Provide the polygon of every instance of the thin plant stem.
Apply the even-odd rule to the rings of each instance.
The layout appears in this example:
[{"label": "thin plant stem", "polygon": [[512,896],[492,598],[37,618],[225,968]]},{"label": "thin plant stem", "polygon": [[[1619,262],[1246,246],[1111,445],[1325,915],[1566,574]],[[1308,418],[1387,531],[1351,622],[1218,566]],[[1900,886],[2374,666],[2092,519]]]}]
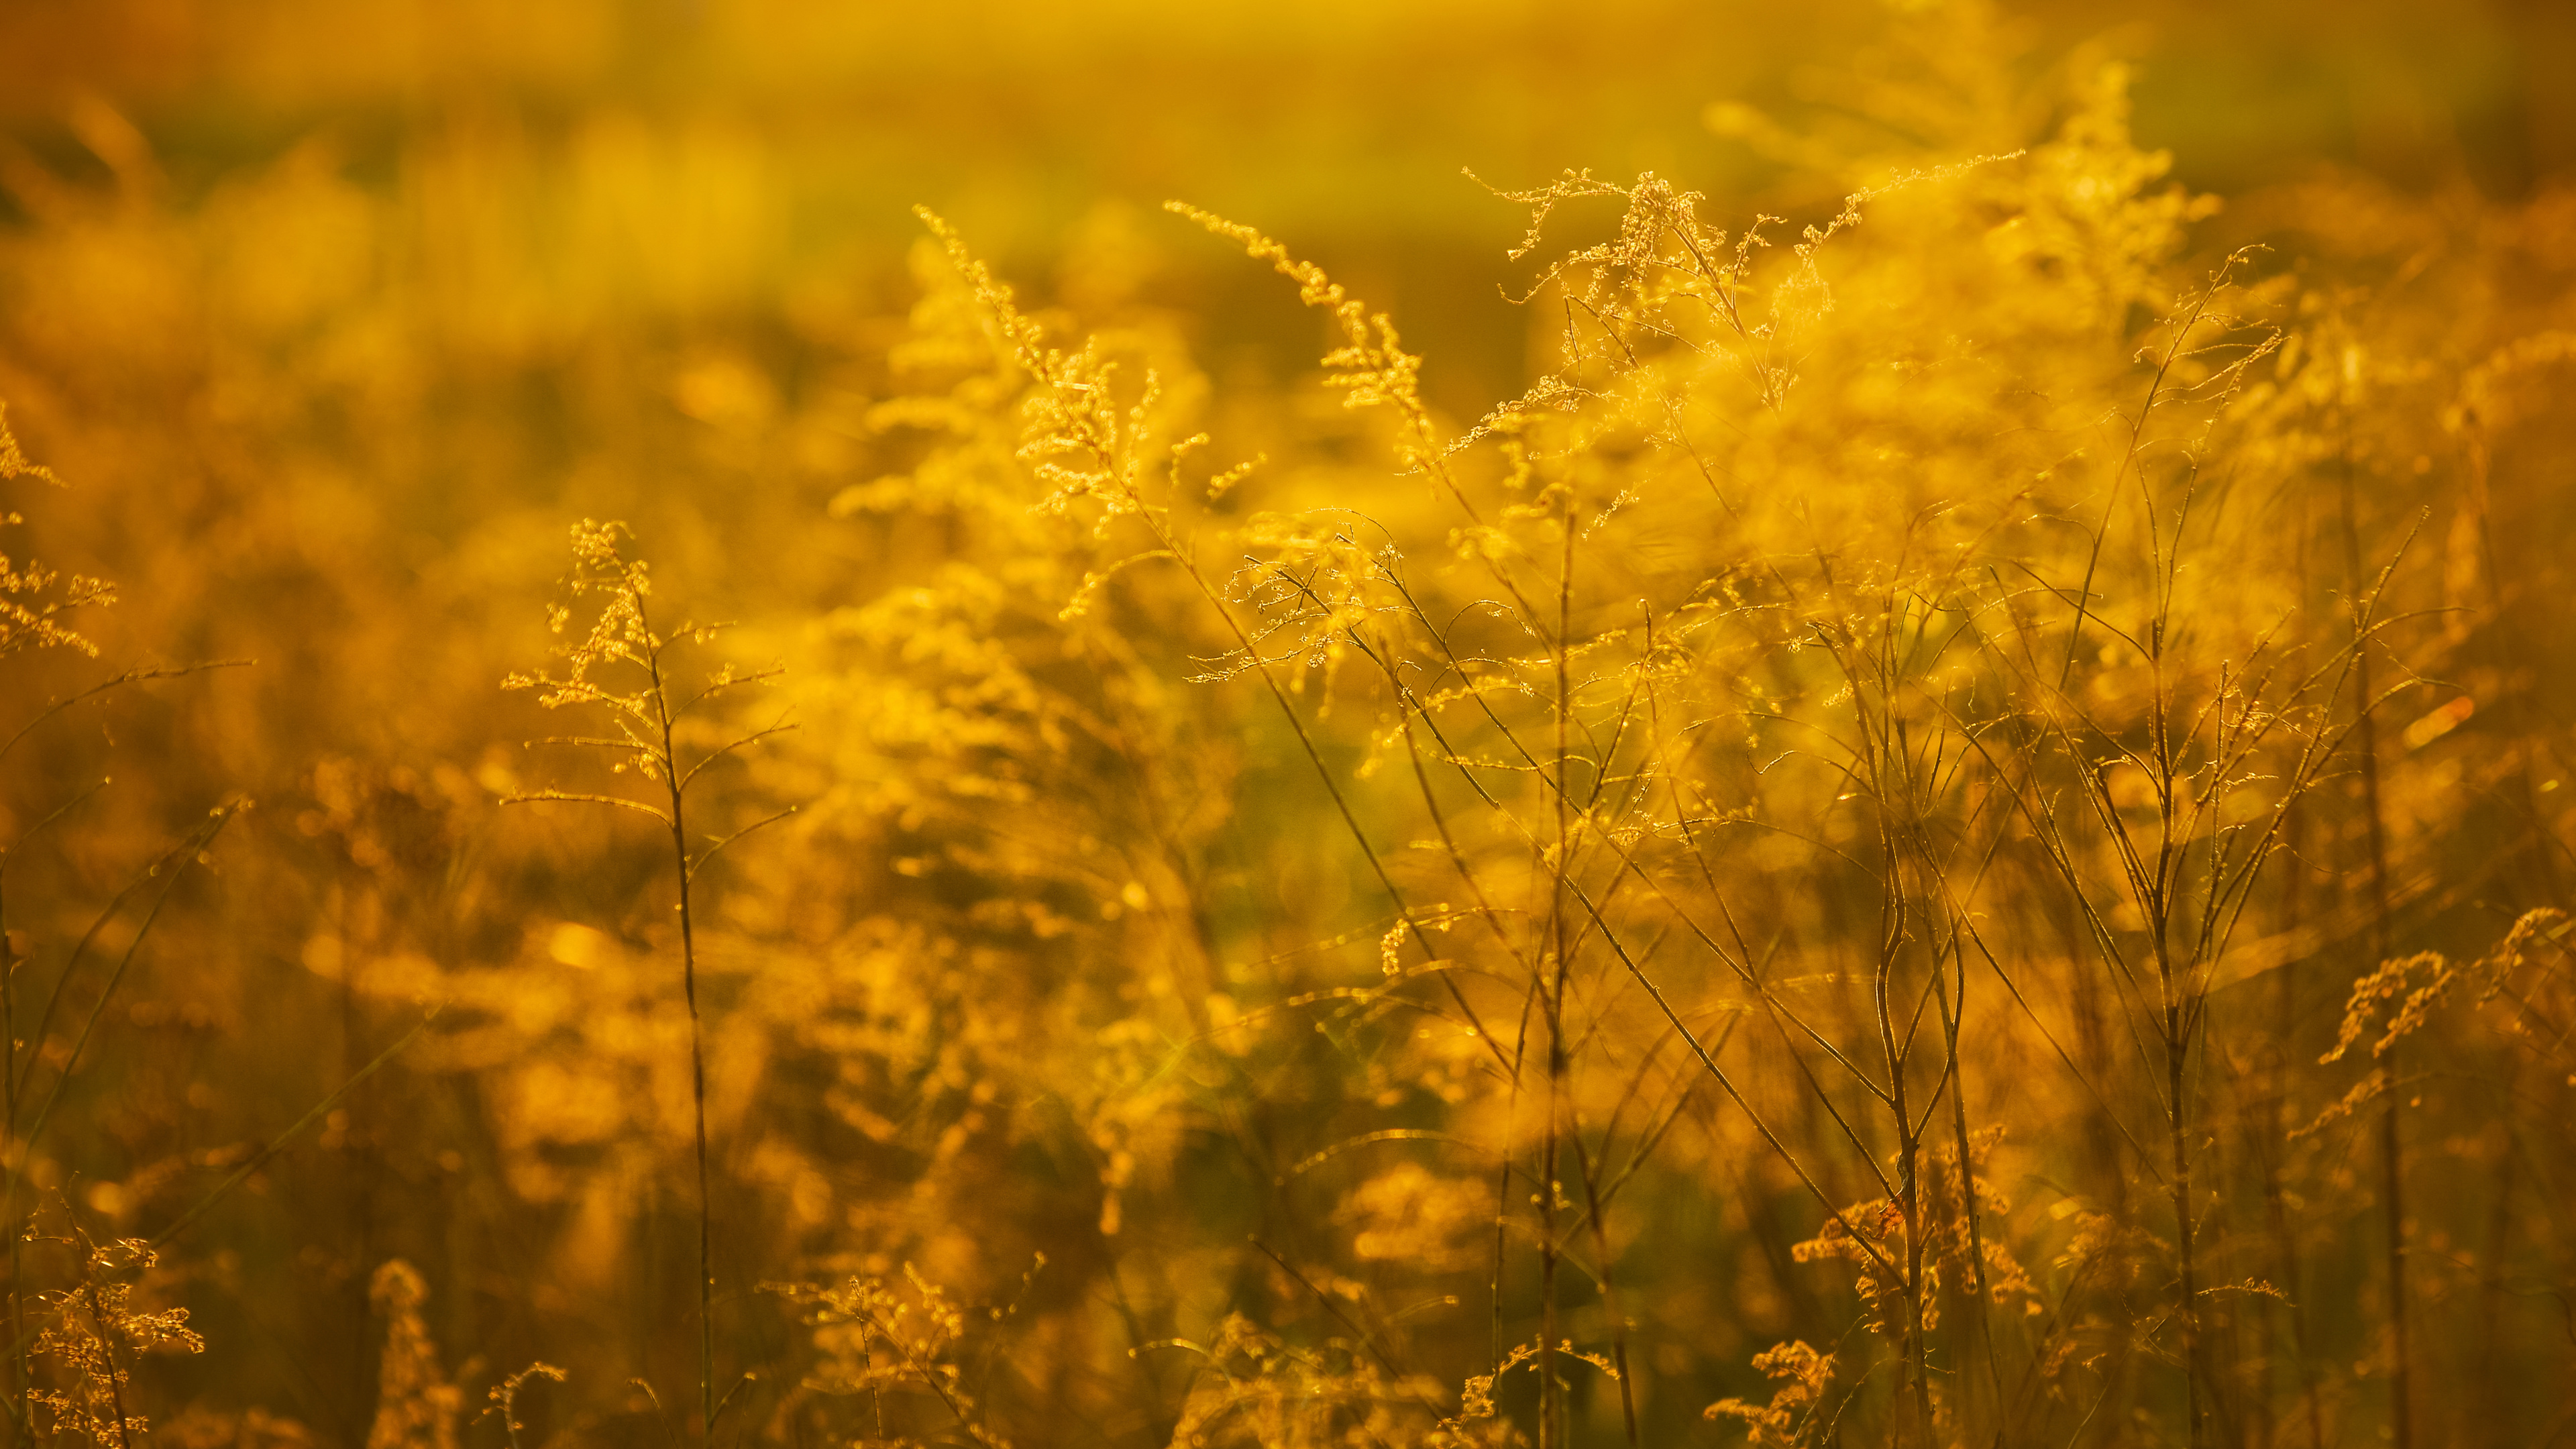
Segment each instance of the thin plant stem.
[{"label": "thin plant stem", "polygon": [[[715,1417],[712,1229],[703,1033],[696,982],[691,885],[694,873],[685,826],[685,786],[689,777],[679,771],[673,737],[674,718],[662,665],[662,650],[657,646],[646,655],[659,733],[660,777],[667,790],[669,831],[674,853],[682,950],[684,996],[689,1020],[694,1146],[698,1217],[698,1270],[696,1275],[700,1310],[702,1443],[712,1444]],[[641,598],[637,602],[639,622],[645,617]]]},{"label": "thin plant stem", "polygon": [[1624,1434],[1630,1449],[1638,1449],[1641,1439],[1629,1361],[1627,1328],[1616,1290],[1611,1247],[1607,1233],[1604,1191],[1595,1169],[1595,1161],[1577,1133],[1573,1141],[1586,1192],[1586,1224],[1593,1239],[1596,1271],[1612,1339],[1612,1359],[1617,1375]]}]

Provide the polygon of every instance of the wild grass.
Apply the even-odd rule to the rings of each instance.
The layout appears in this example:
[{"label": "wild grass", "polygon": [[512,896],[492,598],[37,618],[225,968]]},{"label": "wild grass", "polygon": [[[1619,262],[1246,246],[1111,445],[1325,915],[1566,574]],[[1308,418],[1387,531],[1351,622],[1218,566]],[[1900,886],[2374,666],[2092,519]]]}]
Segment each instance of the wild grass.
[{"label": "wild grass", "polygon": [[[716,1420],[713,1212],[709,1190],[705,1058],[699,1003],[692,889],[699,871],[735,840],[795,812],[793,805],[728,832],[693,839],[688,827],[689,789],[705,771],[737,752],[793,727],[782,721],[725,739],[687,759],[681,744],[711,705],[732,690],[768,683],[780,672],[717,668],[693,690],[678,684],[667,656],[675,646],[704,644],[722,627],[683,623],[668,639],[654,632],[649,620],[647,564],[624,557],[622,528],[583,521],[573,532],[570,594],[602,594],[598,613],[581,640],[558,649],[564,673],[513,673],[502,682],[505,689],[539,690],[545,708],[587,707],[604,714],[616,734],[550,737],[541,743],[608,753],[613,774],[635,773],[659,798],[640,801],[624,794],[551,788],[505,796],[504,803],[571,803],[615,806],[651,817],[669,834],[675,871],[683,1001],[686,1005],[697,1195],[701,1434],[712,1443]],[[558,604],[549,615],[553,631],[561,635],[571,620],[569,608]],[[634,677],[625,688],[593,675],[621,668]]]},{"label": "wild grass", "polygon": [[[1725,112],[1789,168],[1773,217],[1652,174],[1461,186],[1459,201],[1528,217],[1494,275],[1535,339],[1522,387],[1463,410],[1387,308],[1266,229],[1176,202],[1157,248],[1256,276],[1322,338],[1286,379],[1238,363],[1121,228],[1103,226],[1051,285],[926,210],[902,314],[824,321],[780,355],[743,338],[674,369],[664,419],[715,462],[626,434],[642,404],[605,385],[597,471],[424,551],[402,584],[335,571],[331,482],[301,475],[263,521],[265,637],[192,616],[226,578],[137,569],[111,633],[104,583],[0,559],[5,799],[12,1443],[1311,1445],[2539,1445],[2564,1431],[2576,979],[2568,951],[2562,384],[2576,261],[2566,203],[2417,202],[2346,180],[2222,211],[2131,139],[2120,66],[2013,58],[1977,10],[1891,20],[1892,70],[1826,79],[1853,125],[1814,136]],[[83,517],[133,520],[134,557],[187,558],[192,529],[79,477],[79,390],[64,383],[28,449],[0,427],[0,481],[51,559],[75,556]],[[134,688],[247,636],[294,647],[166,701]],[[529,628],[568,515],[576,525],[543,667]]]}]

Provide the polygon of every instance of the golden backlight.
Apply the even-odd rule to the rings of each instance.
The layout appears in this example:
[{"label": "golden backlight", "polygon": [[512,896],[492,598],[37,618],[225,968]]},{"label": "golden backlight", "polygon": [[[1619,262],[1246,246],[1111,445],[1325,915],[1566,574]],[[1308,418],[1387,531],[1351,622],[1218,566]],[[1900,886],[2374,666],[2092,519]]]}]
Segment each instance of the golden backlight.
[{"label": "golden backlight", "polygon": [[1308,1446],[2533,1446],[2566,1433],[2576,1267],[2575,739],[2576,439],[2576,29],[2550,5],[1633,1],[1315,4],[25,0],[0,11],[0,1207],[0,1418],[8,1444],[387,1449],[661,1445]]}]

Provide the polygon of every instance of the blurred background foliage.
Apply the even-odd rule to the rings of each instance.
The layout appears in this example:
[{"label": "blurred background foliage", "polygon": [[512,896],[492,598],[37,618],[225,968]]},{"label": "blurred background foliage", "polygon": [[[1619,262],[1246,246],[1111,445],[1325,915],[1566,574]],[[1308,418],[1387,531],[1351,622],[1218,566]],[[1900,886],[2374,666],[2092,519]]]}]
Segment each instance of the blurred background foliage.
[{"label": "blurred background foliage", "polygon": [[[1762,211],[1817,224],[1894,166],[2010,151],[2059,134],[2073,77],[2125,60],[2135,137],[2187,191],[2220,197],[2188,235],[2193,266],[2257,240],[2296,256],[2314,327],[2366,326],[2421,363],[2384,386],[2429,398],[2519,332],[2563,324],[2576,234],[2576,13],[2541,0],[2010,5],[1585,3],[839,5],[776,1],[15,0],[0,10],[0,397],[27,452],[70,486],[12,493],[34,553],[122,585],[119,605],[82,623],[102,652],[15,659],[2,727],[127,664],[258,661],[112,694],[10,756],[0,811],[13,838],[96,780],[115,779],[6,877],[30,991],[50,984],[96,911],[224,801],[255,800],[187,875],[28,1168],[52,1225],[149,1236],[445,1001],[439,1023],[191,1229],[161,1271],[213,1348],[144,1370],[164,1431],[194,1443],[380,1442],[389,1320],[417,1312],[472,1391],[540,1357],[574,1368],[572,1386],[528,1388],[533,1432],[632,1442],[693,1372],[686,1026],[671,992],[666,866],[617,827],[555,806],[505,815],[500,794],[584,776],[520,744],[560,727],[497,681],[537,659],[571,520],[627,519],[679,612],[743,621],[722,657],[787,660],[804,736],[714,783],[726,819],[796,800],[807,812],[719,873],[708,964],[728,1372],[758,1370],[733,1431],[788,1442],[823,1431],[805,1375],[880,1369],[760,1282],[882,1275],[934,1326],[930,1284],[1026,1315],[1011,1358],[1021,1442],[1157,1443],[1197,1413],[1188,1375],[1129,1365],[1129,1347],[1184,1333],[1271,1374],[1284,1359],[1225,1313],[1323,1336],[1363,1298],[1320,1264],[1417,1266],[1461,1292],[1484,1273],[1474,1172],[1304,1177],[1335,1130],[1429,1130],[1475,1092],[1472,1046],[1419,1044],[1395,1066],[1317,1024],[1242,1044],[1232,1017],[1375,976],[1377,911],[1324,795],[1265,700],[1187,684],[1222,638],[1059,627],[1092,562],[991,483],[1011,468],[1013,388],[911,208],[930,205],[1051,319],[1080,318],[1163,372],[1227,457],[1297,459],[1291,494],[1364,478],[1380,433],[1312,390],[1318,323],[1276,277],[1159,209],[1171,197],[1259,225],[1395,316],[1450,424],[1485,415],[1548,363],[1554,319],[1522,307],[1524,210],[1491,195],[1578,168],[1694,188],[1721,225]],[[1661,1346],[1659,1433],[1696,1433],[1701,1403],[1765,1386],[1745,1365],[1771,1327],[1821,1311],[1738,1265],[1684,1288],[1715,1338]],[[2498,440],[2498,536],[2537,559],[2563,534],[2541,431]],[[2565,719],[2564,622],[2526,594],[2520,648],[2481,666]],[[1668,1190],[1629,1232],[1749,1255],[1783,1239]],[[2371,445],[2401,480],[2460,468],[2428,402]],[[2427,605],[2475,605],[2476,545],[2441,519],[2451,572]],[[2364,501],[2373,558],[2402,536],[2413,493]],[[2399,806],[2404,843],[2441,835],[2430,785]],[[427,1299],[369,1294],[389,1258],[419,1265]],[[1793,1192],[1747,1189],[1742,1213],[1811,1212]],[[2550,866],[2518,864],[2516,905],[2547,904]],[[1300,1368],[1328,1400],[1377,1368]],[[2348,969],[2298,1019],[2328,1037]],[[1366,751],[1364,710],[1332,757],[1345,770]],[[2473,944],[2431,907],[2423,945]],[[918,1341],[965,1362],[965,1326]],[[1433,1351],[1452,1388],[1479,1353]]]}]

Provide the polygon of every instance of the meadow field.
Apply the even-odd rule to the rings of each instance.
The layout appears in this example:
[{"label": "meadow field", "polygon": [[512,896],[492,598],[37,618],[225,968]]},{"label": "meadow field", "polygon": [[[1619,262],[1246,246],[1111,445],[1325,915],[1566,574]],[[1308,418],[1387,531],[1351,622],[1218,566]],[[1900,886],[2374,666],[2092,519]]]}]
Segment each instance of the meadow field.
[{"label": "meadow field", "polygon": [[0,9],[0,1412],[7,1444],[210,1449],[966,1445],[1022,1449],[1830,1446],[2530,1449],[2576,1441],[2576,864],[2576,25],[2547,3],[1871,0],[1253,6],[459,0],[20,0]]}]

